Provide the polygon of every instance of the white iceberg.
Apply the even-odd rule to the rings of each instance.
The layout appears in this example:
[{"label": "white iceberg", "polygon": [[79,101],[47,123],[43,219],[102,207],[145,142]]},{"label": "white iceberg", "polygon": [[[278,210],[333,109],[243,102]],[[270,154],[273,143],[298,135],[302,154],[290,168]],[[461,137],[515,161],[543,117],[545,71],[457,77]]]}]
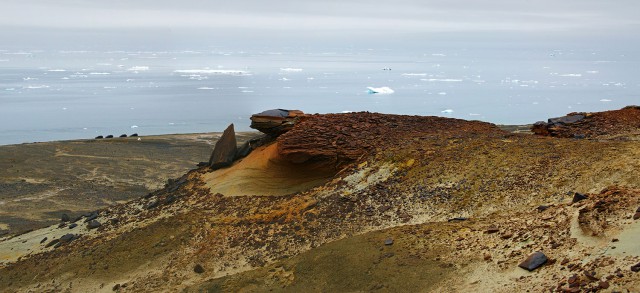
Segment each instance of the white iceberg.
[{"label": "white iceberg", "polygon": [[610,102],[613,100],[607,99],[601,99],[600,102]]},{"label": "white iceberg", "polygon": [[371,87],[367,87],[369,95],[370,94],[391,94],[395,92],[394,90],[390,88],[385,86],[386,87],[377,87],[379,88]]},{"label": "white iceberg", "polygon": [[450,114],[454,112],[452,109],[444,109],[446,110],[442,110],[441,113],[446,114]]},{"label": "white iceberg", "polygon": [[147,66],[134,66],[127,69],[129,71],[148,71],[149,69],[149,67]]}]

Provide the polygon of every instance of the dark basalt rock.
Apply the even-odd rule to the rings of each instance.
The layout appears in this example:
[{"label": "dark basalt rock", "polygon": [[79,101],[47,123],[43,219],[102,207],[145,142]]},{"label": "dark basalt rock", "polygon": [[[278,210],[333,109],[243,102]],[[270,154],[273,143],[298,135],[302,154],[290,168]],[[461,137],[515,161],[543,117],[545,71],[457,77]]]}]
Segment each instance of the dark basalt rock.
[{"label": "dark basalt rock", "polygon": [[520,267],[529,271],[532,271],[541,266],[548,261],[548,259],[545,254],[539,251],[528,256],[524,261],[519,264],[519,268]]},{"label": "dark basalt rock", "polygon": [[586,195],[579,193],[576,192],[574,195],[573,200],[572,198],[572,203],[575,203],[589,198]]},{"label": "dark basalt rock", "polygon": [[59,238],[59,241],[63,243],[67,243],[73,241],[75,239],[75,235],[73,234],[65,234]]},{"label": "dark basalt rock", "polygon": [[126,138],[127,136],[127,134],[123,134],[118,137],[122,138]]},{"label": "dark basalt rock", "polygon": [[459,222],[468,220],[468,218],[464,217],[455,217],[457,218],[448,219],[448,222]]},{"label": "dark basalt rock", "polygon": [[88,214],[83,215],[87,218],[83,221],[86,223],[90,221],[95,220],[98,216],[99,215],[95,212],[92,212]]},{"label": "dark basalt rock", "polygon": [[194,267],[194,272],[200,274],[204,273],[204,269],[200,264],[196,264]]},{"label": "dark basalt rock", "polygon": [[96,135],[95,139],[101,139],[105,138],[101,135],[97,136]]},{"label": "dark basalt rock", "polygon": [[70,221],[70,217],[66,214],[62,214],[61,217],[61,221],[64,222],[68,222]]},{"label": "dark basalt rock", "polygon": [[220,139],[216,143],[213,151],[209,161],[209,166],[213,169],[217,169],[229,166],[232,164],[235,159],[237,151],[237,144],[233,123],[227,127],[227,129],[223,133]]},{"label": "dark basalt rock", "polygon": [[52,240],[48,243],[45,245],[45,249],[46,248],[56,245],[58,243],[59,243],[60,240],[58,239],[54,239]]},{"label": "dark basalt rock", "polygon": [[72,229],[78,226],[76,223],[73,223],[69,225],[68,228],[71,229]]},{"label": "dark basalt rock", "polygon": [[136,137],[140,136],[136,133],[134,133],[129,136],[131,137]]},{"label": "dark basalt rock", "polygon": [[384,245],[392,245],[394,242],[395,241],[391,238],[386,239],[384,241]]},{"label": "dark basalt rock", "polygon": [[104,137],[108,139],[108,138],[112,138],[115,136],[111,135],[106,135],[108,136]]},{"label": "dark basalt rock", "polygon": [[93,220],[89,222],[87,226],[88,229],[93,229],[97,228],[101,226],[101,223],[95,220]]}]

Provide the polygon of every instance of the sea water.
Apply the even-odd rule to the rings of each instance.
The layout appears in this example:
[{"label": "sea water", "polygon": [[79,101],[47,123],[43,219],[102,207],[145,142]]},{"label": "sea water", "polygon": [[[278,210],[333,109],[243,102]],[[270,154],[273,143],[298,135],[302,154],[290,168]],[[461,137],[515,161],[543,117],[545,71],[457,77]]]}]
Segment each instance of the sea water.
[{"label": "sea water", "polygon": [[[526,124],[576,111],[599,111],[619,108],[640,102],[640,57],[632,53],[578,49],[473,50],[461,48],[441,50],[430,49],[409,51],[385,49],[346,48],[320,51],[290,50],[246,50],[98,51],[0,50],[0,144],[87,138],[99,135],[187,133],[221,131],[232,122],[238,131],[248,130],[250,114],[273,108],[300,109],[307,113],[335,113],[361,111],[414,115],[432,115],[490,122],[500,124]],[[370,88],[386,90],[374,92]]]}]

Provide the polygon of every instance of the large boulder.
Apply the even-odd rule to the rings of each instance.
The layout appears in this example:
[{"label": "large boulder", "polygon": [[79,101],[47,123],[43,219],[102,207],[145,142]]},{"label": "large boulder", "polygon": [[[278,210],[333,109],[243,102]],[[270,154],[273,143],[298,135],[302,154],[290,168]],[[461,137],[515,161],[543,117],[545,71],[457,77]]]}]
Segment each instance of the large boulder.
[{"label": "large boulder", "polygon": [[290,130],[300,118],[305,115],[302,111],[298,110],[272,109],[251,116],[251,128],[256,129],[268,135],[277,136]]},{"label": "large boulder", "polygon": [[223,133],[220,139],[216,143],[213,151],[209,161],[209,166],[214,169],[217,169],[229,166],[232,164],[235,159],[237,151],[237,144],[233,123],[227,127],[227,128]]}]

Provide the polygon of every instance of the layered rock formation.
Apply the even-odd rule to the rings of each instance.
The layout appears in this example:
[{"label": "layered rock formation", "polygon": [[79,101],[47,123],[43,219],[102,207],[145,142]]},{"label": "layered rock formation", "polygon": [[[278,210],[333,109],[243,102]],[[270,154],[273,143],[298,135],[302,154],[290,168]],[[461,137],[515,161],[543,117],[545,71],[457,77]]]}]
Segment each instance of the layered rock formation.
[{"label": "layered rock formation", "polygon": [[250,127],[272,136],[277,136],[292,129],[296,122],[305,115],[301,110],[272,109],[251,116],[251,123]]},{"label": "layered rock formation", "polygon": [[550,118],[546,123],[541,121],[534,124],[531,131],[538,135],[568,138],[613,138],[618,137],[622,139],[632,139],[640,136],[640,106],[629,106],[622,109],[595,113],[571,113],[566,116],[555,118]]}]

